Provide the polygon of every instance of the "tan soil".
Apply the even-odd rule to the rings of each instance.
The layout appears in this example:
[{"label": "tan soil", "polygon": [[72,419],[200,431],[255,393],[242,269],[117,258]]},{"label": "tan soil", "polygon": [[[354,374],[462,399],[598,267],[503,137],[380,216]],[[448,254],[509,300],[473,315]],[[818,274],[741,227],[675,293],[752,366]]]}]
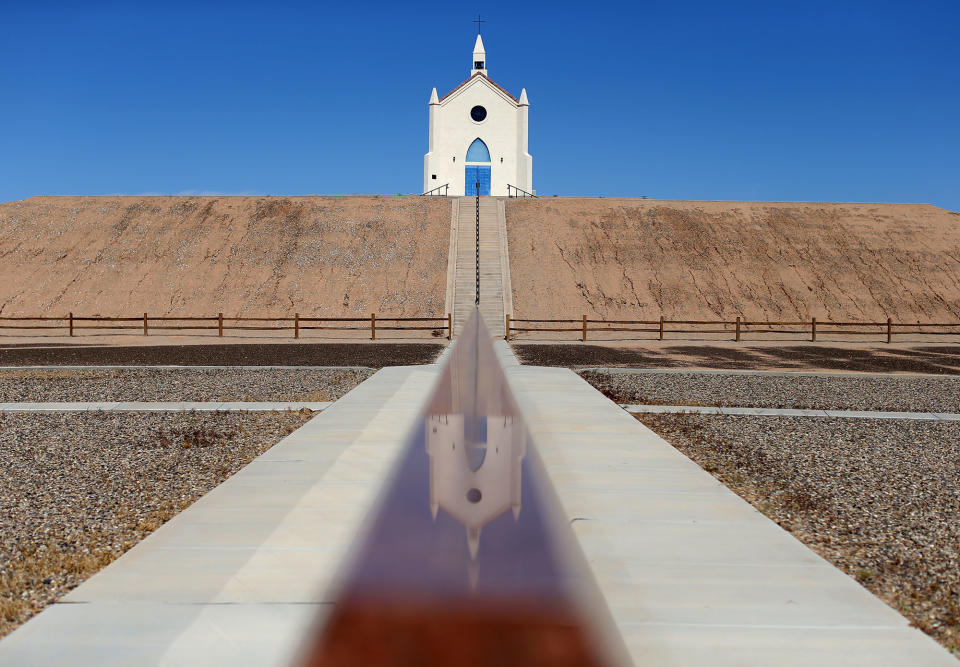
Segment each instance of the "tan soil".
[{"label": "tan soil", "polygon": [[397,316],[444,315],[451,204],[446,199],[396,196],[319,196],[305,197],[38,197],[0,205],[0,315],[62,315],[72,310],[76,315],[217,315],[237,316],[280,315],[353,316],[374,313]]},{"label": "tan soil", "polygon": [[733,318],[792,320],[824,319],[843,320],[960,321],[960,214],[928,205],[876,204],[703,202],[581,198],[509,200],[507,218],[515,318],[575,318],[585,314],[607,319],[689,319]]}]

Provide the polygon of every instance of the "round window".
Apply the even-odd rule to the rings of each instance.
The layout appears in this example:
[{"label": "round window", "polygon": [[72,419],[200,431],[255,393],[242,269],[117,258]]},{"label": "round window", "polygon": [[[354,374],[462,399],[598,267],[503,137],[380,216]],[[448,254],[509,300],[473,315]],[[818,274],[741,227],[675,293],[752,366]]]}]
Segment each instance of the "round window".
[{"label": "round window", "polygon": [[482,106],[477,105],[473,107],[470,112],[471,117],[474,121],[478,122],[482,122],[486,118],[487,114],[486,109]]}]

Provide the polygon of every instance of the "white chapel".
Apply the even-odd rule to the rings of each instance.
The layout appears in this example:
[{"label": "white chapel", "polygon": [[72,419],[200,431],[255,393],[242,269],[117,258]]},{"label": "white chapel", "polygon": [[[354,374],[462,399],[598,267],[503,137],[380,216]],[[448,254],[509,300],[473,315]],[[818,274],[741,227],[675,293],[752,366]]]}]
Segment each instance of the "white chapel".
[{"label": "white chapel", "polygon": [[440,99],[434,87],[429,102],[429,129],[428,150],[424,159],[424,193],[448,184],[447,195],[459,196],[476,194],[479,182],[479,195],[508,196],[508,185],[532,193],[532,158],[528,151],[528,116],[529,104],[525,88],[517,99],[489,78],[483,42],[479,33],[474,46],[471,77]]}]

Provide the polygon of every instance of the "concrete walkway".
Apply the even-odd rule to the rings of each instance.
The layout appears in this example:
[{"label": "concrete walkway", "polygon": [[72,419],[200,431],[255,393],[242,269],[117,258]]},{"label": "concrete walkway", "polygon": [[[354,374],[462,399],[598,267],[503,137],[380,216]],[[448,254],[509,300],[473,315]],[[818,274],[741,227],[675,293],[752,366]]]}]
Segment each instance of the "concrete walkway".
[{"label": "concrete walkway", "polygon": [[315,411],[325,410],[331,406],[333,402],[282,402],[258,402],[246,401],[218,402],[214,401],[196,402],[145,402],[131,401],[129,402],[20,402],[0,403],[0,412],[25,412],[128,411],[284,411],[305,409]]},{"label": "concrete walkway", "polygon": [[497,351],[507,368],[508,378],[559,497],[636,665],[689,665],[866,666],[939,665],[957,667],[956,659],[888,606],[776,525],[570,370],[518,365],[506,343],[496,342]]},{"label": "concrete walkway", "polygon": [[126,554],[0,642],[0,665],[288,665],[302,638],[324,607],[323,595],[357,530],[437,376],[434,366],[384,368],[141,542]]},{"label": "concrete walkway", "polygon": [[[497,349],[534,441],[636,665],[847,665],[957,665],[954,658],[862,587],[801,544],[568,369],[518,366],[506,343],[497,342]],[[438,375],[436,366],[415,366],[381,370],[43,613],[0,642],[0,665],[76,664],[81,665],[186,664],[286,665],[326,603],[323,595]]]},{"label": "concrete walkway", "polygon": [[623,409],[631,413],[680,413],[788,417],[823,417],[869,419],[931,420],[936,421],[960,421],[960,413],[904,412],[826,410],[812,409],[782,409],[742,407],[692,406],[647,405],[637,404],[620,404]]}]

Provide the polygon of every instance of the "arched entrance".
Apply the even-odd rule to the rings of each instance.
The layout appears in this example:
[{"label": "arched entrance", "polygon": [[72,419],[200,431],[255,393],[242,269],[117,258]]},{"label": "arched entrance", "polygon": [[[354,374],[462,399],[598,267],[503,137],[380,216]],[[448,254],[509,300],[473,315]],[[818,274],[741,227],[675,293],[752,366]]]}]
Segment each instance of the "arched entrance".
[{"label": "arched entrance", "polygon": [[468,149],[466,157],[465,176],[465,188],[464,193],[468,196],[477,194],[477,185],[479,182],[479,195],[489,197],[491,185],[491,161],[489,151],[486,144],[478,137],[472,143]]}]

